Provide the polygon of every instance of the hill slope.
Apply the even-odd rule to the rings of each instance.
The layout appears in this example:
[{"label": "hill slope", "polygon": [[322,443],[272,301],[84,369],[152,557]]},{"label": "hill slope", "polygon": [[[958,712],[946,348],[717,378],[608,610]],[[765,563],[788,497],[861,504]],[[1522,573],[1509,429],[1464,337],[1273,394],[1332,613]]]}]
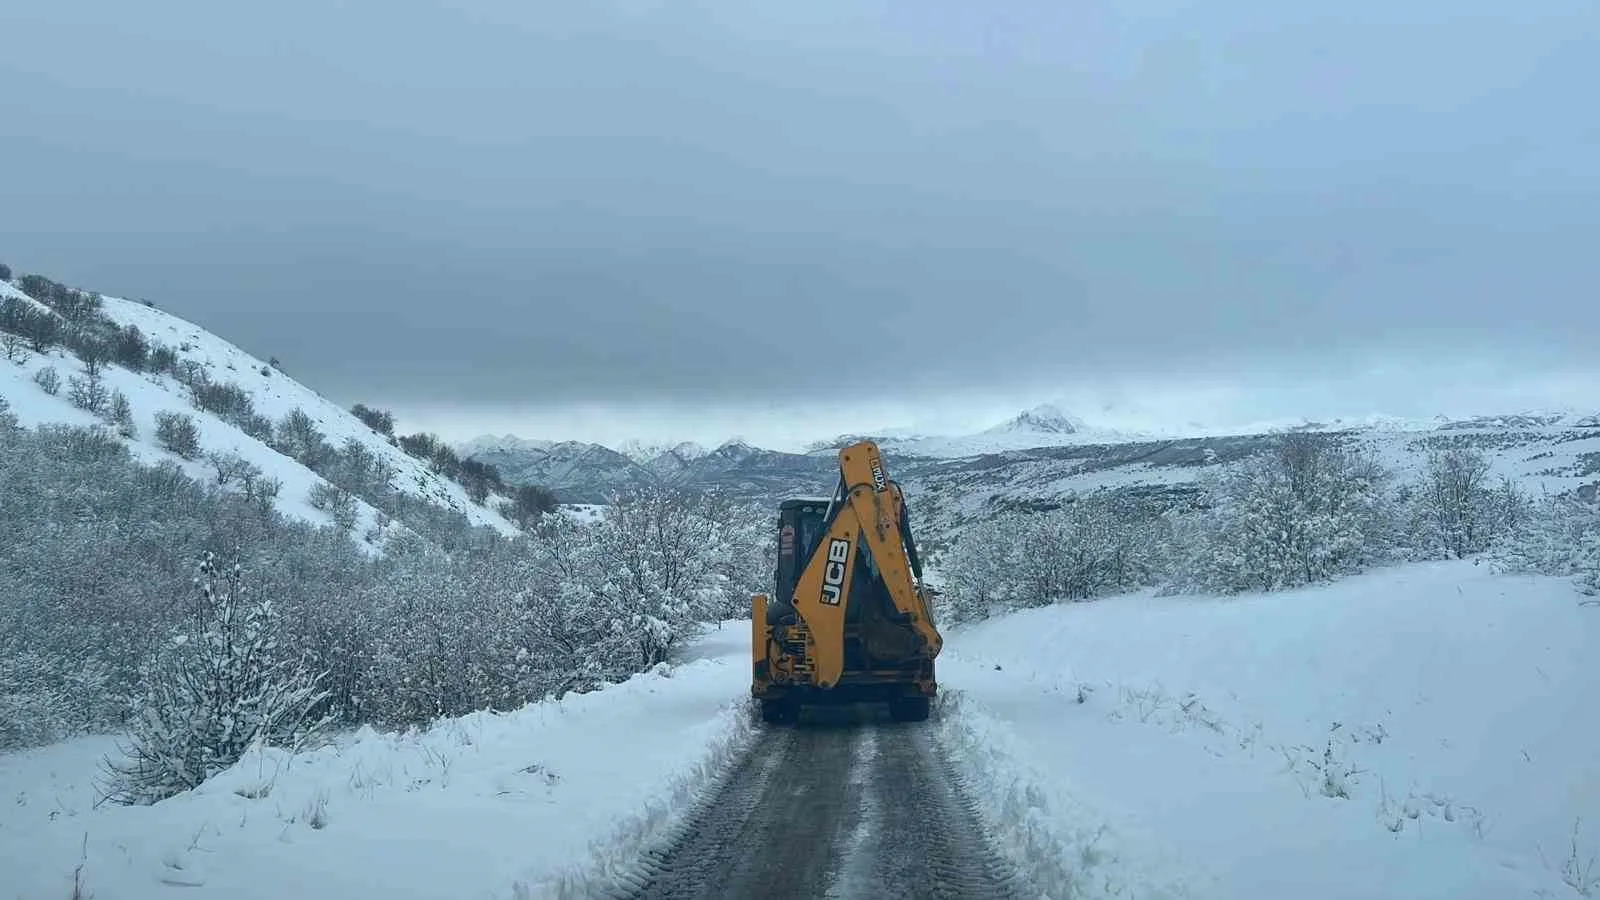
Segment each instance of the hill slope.
[{"label": "hill slope", "polygon": [[[336,504],[326,498],[339,493],[326,475],[307,463],[355,445],[371,477],[397,493],[465,517],[465,522],[513,535],[517,528],[498,512],[473,502],[462,485],[446,478],[341,407],[262,360],[190,322],[147,305],[116,297],[100,296],[99,313],[124,334],[136,331],[151,347],[150,359],[170,351],[169,357],[136,371],[111,359],[98,368],[107,404],[116,392],[126,398],[129,416],[122,435],[137,457],[148,462],[172,462],[200,481],[219,477],[213,456],[237,457],[259,469],[262,481],[282,482],[274,503],[282,513],[320,524],[334,524]],[[104,424],[107,418],[72,400],[72,379],[86,377],[86,366],[76,353],[59,344],[41,352],[27,346],[0,358],[0,390],[23,425],[86,425]],[[179,455],[158,440],[158,416],[176,413],[192,417],[198,439],[198,452]],[[298,410],[327,446],[310,448],[302,459],[285,451],[285,440],[274,440],[275,426]],[[353,516],[349,531],[376,544],[395,527],[368,501],[350,496]],[[0,282],[0,304],[10,297],[40,315],[61,317],[10,283]],[[53,370],[60,386],[51,394],[37,380],[45,370]],[[196,406],[198,390],[210,390],[203,402],[209,409]],[[313,491],[324,494],[323,502],[313,506]]]}]

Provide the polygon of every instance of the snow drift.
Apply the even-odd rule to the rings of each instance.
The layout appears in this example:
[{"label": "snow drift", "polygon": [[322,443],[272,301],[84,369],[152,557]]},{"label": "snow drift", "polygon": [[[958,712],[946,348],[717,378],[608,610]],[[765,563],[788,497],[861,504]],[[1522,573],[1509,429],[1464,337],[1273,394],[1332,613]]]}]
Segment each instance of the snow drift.
[{"label": "snow drift", "polygon": [[1600,689],[1592,648],[1600,643],[1600,610],[1587,608],[1566,578],[1496,575],[1467,561],[1402,566],[1296,591],[1231,598],[1130,596],[1029,610],[954,631],[942,666],[946,695],[938,726],[959,755],[1000,836],[1013,853],[1072,897],[1514,898],[1591,896],[1600,889],[1600,724],[1585,713]]},{"label": "snow drift", "polygon": [[680,661],[614,686],[503,714],[481,713],[442,721],[422,731],[382,734],[366,727],[320,749],[295,754],[259,749],[194,790],[148,807],[95,806],[94,782],[98,761],[117,750],[113,738],[88,738],[0,757],[0,865],[9,899],[51,900],[71,895],[75,877],[89,895],[126,900],[174,896],[275,900],[381,896],[387,898],[498,898],[551,896],[560,886],[579,887],[625,864],[636,847],[662,833],[754,732],[745,692],[747,624],[729,623],[696,643]]}]

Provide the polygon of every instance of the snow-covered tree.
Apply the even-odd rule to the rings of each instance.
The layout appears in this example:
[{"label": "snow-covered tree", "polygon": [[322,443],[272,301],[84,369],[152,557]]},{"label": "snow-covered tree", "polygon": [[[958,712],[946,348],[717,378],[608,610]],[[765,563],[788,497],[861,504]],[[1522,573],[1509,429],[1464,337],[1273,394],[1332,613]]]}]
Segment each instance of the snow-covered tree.
[{"label": "snow-covered tree", "polygon": [[315,421],[303,409],[296,407],[286,414],[276,423],[271,444],[274,448],[319,473],[325,472],[337,453],[327,442],[325,436],[317,427]]},{"label": "snow-covered tree", "polygon": [[1576,585],[1587,594],[1600,594],[1600,502],[1582,499],[1574,494],[1564,494],[1544,498],[1519,524],[1493,555],[1495,565],[1503,571],[1573,576]]},{"label": "snow-covered tree", "polygon": [[297,748],[328,721],[319,709],[327,695],[303,660],[282,646],[278,610],[271,599],[247,589],[242,567],[221,565],[209,551],[200,565],[193,605],[187,623],[159,648],[143,671],[142,692],[131,713],[132,743],[125,759],[105,761],[110,777],[105,796],[121,804],[149,804],[192,788],[235,763],[252,744]]},{"label": "snow-covered tree", "polygon": [[1490,462],[1483,452],[1469,448],[1453,448],[1429,453],[1424,475],[1411,495],[1410,514],[1414,548],[1423,556],[1461,558],[1485,551],[1500,529],[1503,511],[1489,480]]},{"label": "snow-covered tree", "polygon": [[987,618],[997,607],[1012,601],[1017,588],[1016,575],[1022,529],[1022,517],[1012,514],[969,525],[958,534],[947,552],[941,555],[940,570],[945,580],[944,601],[940,617],[951,624]]},{"label": "snow-covered tree", "polygon": [[941,559],[940,568],[946,582],[945,619],[955,622],[986,617],[994,610],[1088,599],[1159,582],[1164,568],[1161,561],[1171,550],[1170,524],[1154,509],[1107,494],[1072,498],[1058,509],[1042,512],[1007,512],[964,529]]},{"label": "snow-covered tree", "polygon": [[554,511],[559,507],[558,499],[554,493],[542,485],[520,485],[514,492],[511,499],[500,505],[500,511],[521,527],[528,528],[537,524],[545,515]]},{"label": "snow-covered tree", "polygon": [[132,438],[136,436],[137,430],[133,417],[131,405],[126,395],[119,390],[114,390],[111,394],[109,405],[106,415],[107,420],[116,427],[119,434],[125,438]]},{"label": "snow-covered tree", "polygon": [[[60,377],[58,371],[52,366],[46,366],[36,372],[33,379],[47,394],[54,396],[59,392],[60,384]],[[36,347],[35,352],[46,352]]]},{"label": "snow-covered tree", "polygon": [[185,414],[162,411],[156,414],[156,438],[162,447],[186,459],[197,459],[201,451],[198,429],[192,417]]},{"label": "snow-covered tree", "polygon": [[1206,484],[1209,508],[1188,530],[1187,587],[1221,591],[1276,590],[1324,580],[1385,558],[1393,546],[1394,506],[1386,490],[1389,474],[1370,456],[1333,435],[1310,433],[1283,434],[1272,451],[1242,463]]},{"label": "snow-covered tree", "polygon": [[358,515],[357,498],[350,492],[339,486],[323,481],[318,481],[309,489],[308,500],[312,507],[329,513],[336,527],[346,531],[355,525]]}]

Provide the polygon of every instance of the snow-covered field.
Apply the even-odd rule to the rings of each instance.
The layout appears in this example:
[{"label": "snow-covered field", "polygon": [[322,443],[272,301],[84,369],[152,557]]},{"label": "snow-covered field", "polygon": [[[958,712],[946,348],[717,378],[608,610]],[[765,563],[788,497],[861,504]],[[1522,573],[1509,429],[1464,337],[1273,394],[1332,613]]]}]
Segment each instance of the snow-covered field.
[{"label": "snow-covered field", "polygon": [[752,731],[748,707],[748,623],[729,623],[697,642],[681,662],[620,685],[503,715],[478,714],[446,722],[424,733],[397,735],[362,731],[326,748],[292,757],[270,751],[252,755],[194,791],[150,807],[93,806],[99,759],[117,749],[111,738],[90,738],[0,758],[0,898],[59,900],[69,897],[78,864],[86,890],[100,900],[183,897],[275,900],[366,897],[435,899],[550,897],[561,880],[580,881],[612,859],[627,861],[635,842],[650,839]]},{"label": "snow-covered field", "polygon": [[1138,595],[1027,611],[954,632],[941,674],[947,692],[941,723],[1009,846],[1026,856],[1072,859],[1081,897],[1495,898],[1582,897],[1569,881],[1600,895],[1600,720],[1593,713],[1600,690],[1600,609],[1582,607],[1568,579],[1498,576],[1467,561],[1406,566],[1283,594],[1227,599]]},{"label": "snow-covered field", "polygon": [[[950,631],[941,671],[944,695],[934,721],[1001,842],[1062,898],[1574,898],[1600,894],[1600,725],[1592,711],[1600,689],[1600,608],[1584,607],[1568,579],[1498,575],[1468,562],[1414,564],[1275,595],[1217,598],[1133,596],[1033,610]],[[546,897],[606,866],[626,867],[632,852],[663,831],[754,732],[748,706],[747,623],[728,622],[695,644],[680,663],[605,690],[504,715],[471,715],[414,735],[360,733],[296,757],[256,753],[197,791],[148,808],[93,807],[92,777],[112,741],[96,737],[0,758],[0,897],[66,898],[80,859],[84,884],[99,898]]]}]

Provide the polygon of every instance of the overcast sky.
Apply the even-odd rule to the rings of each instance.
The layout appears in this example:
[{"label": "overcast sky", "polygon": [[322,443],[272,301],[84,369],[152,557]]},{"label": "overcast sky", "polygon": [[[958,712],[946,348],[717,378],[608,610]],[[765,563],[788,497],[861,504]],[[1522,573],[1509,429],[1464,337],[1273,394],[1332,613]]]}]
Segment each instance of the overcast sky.
[{"label": "overcast sky", "polygon": [[1499,403],[1600,403],[1600,7],[1593,1],[1376,0],[927,3],[828,0],[775,4],[601,0],[566,3],[289,0],[252,6],[196,0],[55,0],[0,8],[0,261],[107,293],[147,298],[283,365],[329,397],[397,409],[404,427],[548,437],[713,439],[731,433],[769,442],[897,423],[961,427],[1057,398],[1095,415],[1205,420],[1448,411]]}]

